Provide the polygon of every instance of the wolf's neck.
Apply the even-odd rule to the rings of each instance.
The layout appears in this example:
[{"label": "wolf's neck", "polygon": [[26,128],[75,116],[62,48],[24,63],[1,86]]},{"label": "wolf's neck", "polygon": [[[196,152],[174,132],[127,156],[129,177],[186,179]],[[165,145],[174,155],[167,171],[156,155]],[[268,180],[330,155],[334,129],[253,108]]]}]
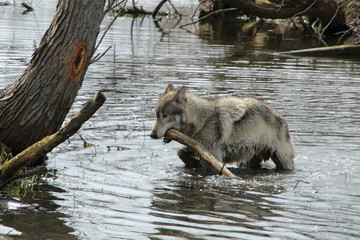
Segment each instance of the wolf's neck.
[{"label": "wolf's neck", "polygon": [[210,99],[202,98],[196,95],[189,93],[187,93],[187,104],[186,115],[187,123],[192,125],[193,130],[193,134],[195,134],[200,130],[201,130],[208,120],[212,118],[215,112],[215,107],[214,100]]}]

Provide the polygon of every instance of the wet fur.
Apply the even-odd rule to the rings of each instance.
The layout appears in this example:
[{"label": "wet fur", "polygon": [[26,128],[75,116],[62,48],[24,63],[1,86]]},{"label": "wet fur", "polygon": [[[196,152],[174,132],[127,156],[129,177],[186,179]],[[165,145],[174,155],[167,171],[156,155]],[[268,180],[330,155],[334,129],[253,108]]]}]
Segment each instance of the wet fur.
[{"label": "wet fur", "polygon": [[[260,167],[262,162],[271,158],[279,169],[294,169],[294,146],[289,135],[287,124],[283,117],[264,102],[253,98],[233,96],[226,96],[214,98],[202,98],[186,91],[185,86],[175,90],[171,84],[169,85],[155,106],[155,110],[157,118],[152,132],[150,137],[157,138],[162,138],[170,128],[175,129],[191,137],[205,145],[220,161],[228,163],[235,162],[240,166],[247,167]],[[195,160],[196,154],[192,153],[187,147],[179,150],[178,154],[187,167],[200,167],[199,161]]]}]

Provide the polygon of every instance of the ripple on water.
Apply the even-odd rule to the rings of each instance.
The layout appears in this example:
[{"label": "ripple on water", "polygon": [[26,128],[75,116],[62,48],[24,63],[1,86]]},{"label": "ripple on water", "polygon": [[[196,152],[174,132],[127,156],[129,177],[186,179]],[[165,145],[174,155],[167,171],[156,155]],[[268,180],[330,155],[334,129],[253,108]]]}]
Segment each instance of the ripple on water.
[{"label": "ripple on water", "polygon": [[[359,204],[360,164],[357,158],[360,154],[359,117],[360,66],[358,62],[339,60],[297,58],[291,59],[263,54],[274,49],[267,43],[268,49],[261,49],[257,42],[254,47],[237,39],[218,40],[218,35],[203,39],[176,27],[165,33],[155,27],[151,18],[123,18],[112,27],[99,50],[104,51],[109,45],[114,47],[98,62],[91,65],[68,118],[75,114],[87,100],[99,90],[105,93],[107,100],[104,105],[81,129],[74,137],[60,146],[49,156],[48,167],[58,169],[55,179],[49,179],[50,184],[65,191],[50,190],[58,207],[54,210],[40,214],[22,213],[21,217],[43,225],[56,218],[56,225],[42,230],[50,236],[56,227],[71,226],[75,237],[87,239],[308,239],[359,239],[360,208]],[[219,176],[210,176],[194,170],[186,170],[176,155],[179,144],[172,142],[166,145],[148,137],[154,122],[154,105],[169,82],[176,86],[185,85],[192,91],[208,96],[219,96],[229,94],[258,97],[269,103],[286,117],[296,148],[296,171],[286,173],[273,170],[275,164],[269,163],[266,169],[259,171],[236,171],[247,180],[236,181]],[[2,76],[0,86],[4,86],[21,74],[33,51],[33,38],[38,42],[41,35],[35,38],[29,27],[19,28],[22,34],[9,35],[10,29],[0,23],[1,37],[0,63]],[[0,218],[2,223],[25,233],[32,231],[28,227],[9,223],[16,214],[8,214]],[[166,30],[175,24],[177,19],[164,19],[161,23]],[[79,135],[94,146],[86,149]],[[63,234],[66,238],[70,236],[67,227]],[[9,48],[9,39],[15,40]],[[7,18],[6,12],[0,22]],[[13,22],[18,26],[20,19]]]}]

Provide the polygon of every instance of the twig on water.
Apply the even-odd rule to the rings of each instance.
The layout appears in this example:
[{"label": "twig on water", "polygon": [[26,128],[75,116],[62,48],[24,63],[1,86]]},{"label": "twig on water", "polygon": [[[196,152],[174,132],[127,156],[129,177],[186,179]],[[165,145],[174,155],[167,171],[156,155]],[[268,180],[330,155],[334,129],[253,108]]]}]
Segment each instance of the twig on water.
[{"label": "twig on water", "polygon": [[301,180],[296,180],[296,183],[293,189],[295,190],[300,182],[307,183],[308,185],[309,182]]},{"label": "twig on water", "polygon": [[91,61],[91,64],[96,62],[100,60],[110,49],[112,46],[109,46],[104,52],[100,54],[99,52]]}]

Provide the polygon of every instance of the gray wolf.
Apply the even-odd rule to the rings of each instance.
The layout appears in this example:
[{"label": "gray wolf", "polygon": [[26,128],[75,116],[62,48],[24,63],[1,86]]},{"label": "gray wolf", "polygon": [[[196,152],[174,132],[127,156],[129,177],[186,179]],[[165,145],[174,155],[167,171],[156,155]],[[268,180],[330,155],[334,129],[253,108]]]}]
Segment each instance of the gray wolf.
[{"label": "gray wolf", "polygon": [[[237,163],[239,167],[260,167],[263,161],[272,159],[278,169],[286,169],[290,170],[294,168],[294,146],[289,134],[287,123],[281,115],[264,102],[255,98],[234,96],[225,96],[213,98],[204,98],[188,92],[184,86],[178,89],[174,89],[173,85],[169,84],[155,106],[156,120],[154,127],[150,136],[155,139],[163,138],[169,129],[175,129],[191,137],[206,146],[215,157],[224,163]],[[202,167],[196,159],[196,154],[186,147],[178,151],[178,155],[185,164],[186,167]]]}]

